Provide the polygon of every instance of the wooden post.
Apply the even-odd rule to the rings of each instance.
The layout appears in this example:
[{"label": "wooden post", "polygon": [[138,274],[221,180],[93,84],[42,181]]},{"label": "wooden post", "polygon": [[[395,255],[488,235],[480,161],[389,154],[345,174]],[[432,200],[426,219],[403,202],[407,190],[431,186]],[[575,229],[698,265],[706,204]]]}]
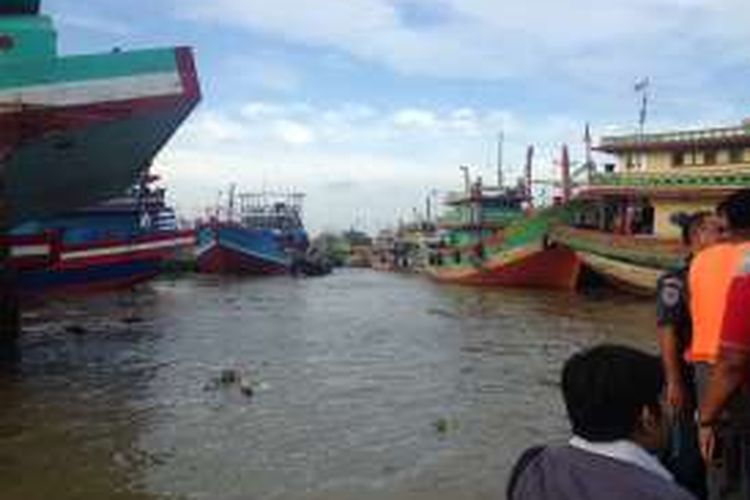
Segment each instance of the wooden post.
[{"label": "wooden post", "polygon": [[[7,352],[9,347],[13,348],[20,332],[20,311],[18,298],[15,287],[13,270],[10,266],[10,245],[2,244],[0,248],[0,348],[3,352]],[[4,176],[5,166],[2,156],[0,156],[0,237],[6,236],[10,227],[10,208],[6,197],[5,180]]]}]

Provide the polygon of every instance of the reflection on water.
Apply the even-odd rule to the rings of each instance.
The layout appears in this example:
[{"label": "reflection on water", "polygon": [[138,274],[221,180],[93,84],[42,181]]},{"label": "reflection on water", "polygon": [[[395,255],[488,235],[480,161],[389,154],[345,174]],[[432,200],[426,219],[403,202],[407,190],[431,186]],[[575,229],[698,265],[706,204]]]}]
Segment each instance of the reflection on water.
[{"label": "reflection on water", "polygon": [[[438,286],[420,278],[360,271],[343,271],[328,277],[297,281],[290,279],[230,280],[204,276],[156,283],[136,293],[59,301],[28,311],[20,361],[0,376],[0,498],[100,499],[181,498],[197,499],[500,498],[508,468],[518,451],[529,444],[564,436],[566,429],[556,383],[561,362],[579,346],[606,340],[653,347],[651,304],[619,296],[588,298],[571,294],[521,290],[496,290]],[[254,392],[250,398],[234,386],[215,383],[224,369],[234,369]]]}]

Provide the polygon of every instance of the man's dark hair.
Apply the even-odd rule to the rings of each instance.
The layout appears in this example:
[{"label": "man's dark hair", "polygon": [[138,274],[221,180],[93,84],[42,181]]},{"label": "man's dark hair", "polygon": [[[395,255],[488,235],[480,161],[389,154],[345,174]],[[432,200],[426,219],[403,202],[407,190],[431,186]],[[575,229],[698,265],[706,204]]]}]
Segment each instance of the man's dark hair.
[{"label": "man's dark hair", "polygon": [[703,225],[707,219],[713,215],[710,211],[699,211],[689,215],[685,225],[682,230],[682,240],[685,245],[690,245],[695,237],[696,233]]},{"label": "man's dark hair", "polygon": [[719,204],[717,208],[717,212],[726,218],[730,230],[746,230],[750,229],[750,189],[743,189],[732,194]]},{"label": "man's dark hair", "polygon": [[681,239],[684,245],[690,245],[692,242],[696,232],[712,213],[708,211],[698,211],[700,212],[688,213],[680,212],[673,214],[670,220],[673,224],[679,226],[681,233]]},{"label": "man's dark hair", "polygon": [[566,361],[562,373],[562,390],[568,415],[574,434],[590,441],[599,442],[629,438],[636,429],[641,411],[646,405],[658,413],[660,409],[660,399],[664,383],[664,373],[659,358],[625,346],[602,345],[575,354]]}]

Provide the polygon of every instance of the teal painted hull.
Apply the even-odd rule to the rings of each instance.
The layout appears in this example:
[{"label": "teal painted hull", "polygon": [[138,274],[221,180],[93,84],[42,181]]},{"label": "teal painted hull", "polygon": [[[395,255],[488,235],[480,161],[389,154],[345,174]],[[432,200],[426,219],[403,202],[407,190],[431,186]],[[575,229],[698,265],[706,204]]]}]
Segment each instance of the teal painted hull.
[{"label": "teal painted hull", "polygon": [[188,48],[171,48],[60,57],[56,53],[56,35],[50,19],[45,16],[0,16],[0,33],[7,33],[6,50],[0,50],[0,169],[4,191],[0,194],[8,209],[7,222],[14,225],[94,203],[121,194],[135,183],[200,99],[200,91],[192,54]]},{"label": "teal painted hull", "polygon": [[119,195],[148,167],[155,156],[190,111],[191,106],[178,107],[134,118],[93,125],[89,127],[51,134],[18,149],[6,166],[6,195],[11,207],[11,220],[14,225],[29,220],[42,218],[46,215],[66,210],[72,207],[86,206],[102,199]]}]

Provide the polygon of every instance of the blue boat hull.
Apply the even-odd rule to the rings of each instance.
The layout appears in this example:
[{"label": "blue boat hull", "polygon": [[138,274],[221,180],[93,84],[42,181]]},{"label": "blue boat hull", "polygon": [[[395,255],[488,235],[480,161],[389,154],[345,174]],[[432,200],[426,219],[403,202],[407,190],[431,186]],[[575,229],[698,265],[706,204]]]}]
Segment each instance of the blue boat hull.
[{"label": "blue boat hull", "polygon": [[279,237],[270,231],[249,229],[238,226],[221,224],[202,228],[198,233],[197,265],[200,272],[220,274],[238,274],[261,275],[285,274],[291,272],[293,261],[285,249]]},{"label": "blue boat hull", "polygon": [[20,274],[18,281],[22,293],[36,294],[46,292],[92,291],[96,290],[121,288],[151,279],[159,273],[163,259],[157,258],[96,265],[78,269],[25,271]]}]

